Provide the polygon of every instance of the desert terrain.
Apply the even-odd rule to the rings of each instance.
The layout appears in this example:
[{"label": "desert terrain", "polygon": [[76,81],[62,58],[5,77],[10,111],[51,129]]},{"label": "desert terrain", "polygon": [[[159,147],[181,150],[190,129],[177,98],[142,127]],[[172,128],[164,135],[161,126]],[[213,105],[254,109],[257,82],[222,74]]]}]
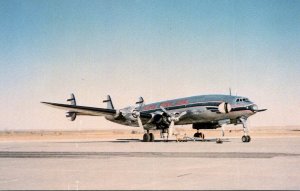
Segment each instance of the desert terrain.
[{"label": "desert terrain", "polygon": [[[83,130],[73,131],[75,130],[65,131],[55,130],[51,131],[47,130],[21,131],[0,131],[0,141],[35,141],[76,140],[101,140],[128,139],[142,139],[144,131],[138,128],[126,128],[122,129],[117,129],[95,130]],[[253,139],[257,137],[262,138],[289,137],[300,137],[300,126],[288,126],[286,127],[254,127],[250,129],[250,134]],[[231,127],[225,129],[225,137],[237,138],[242,136],[243,132],[242,128]],[[196,130],[189,128],[180,127],[175,130],[179,137],[187,136],[192,138]],[[214,129],[212,130],[201,130],[202,133],[204,133],[206,138],[217,138],[221,137],[221,129]],[[158,131],[152,131],[154,134],[156,139],[160,139],[160,135]]]},{"label": "desert terrain", "polygon": [[[49,189],[54,190],[87,190],[136,189],[149,190],[158,189],[162,190],[177,189],[183,190],[204,189],[264,189],[281,190],[292,189],[299,190],[300,168],[300,132],[298,127],[267,127],[265,128],[251,128],[250,134],[252,138],[251,143],[245,143],[241,141],[242,132],[240,128],[227,128],[222,144],[216,144],[216,140],[221,134],[220,130],[210,130],[202,131],[206,136],[205,141],[199,141],[176,142],[174,138],[169,142],[164,142],[156,132],[156,142],[141,142],[143,131],[134,128],[113,130],[81,131],[3,131],[0,135],[0,190],[28,189],[33,190]],[[191,137],[196,130],[177,128],[180,136],[185,135]]]}]

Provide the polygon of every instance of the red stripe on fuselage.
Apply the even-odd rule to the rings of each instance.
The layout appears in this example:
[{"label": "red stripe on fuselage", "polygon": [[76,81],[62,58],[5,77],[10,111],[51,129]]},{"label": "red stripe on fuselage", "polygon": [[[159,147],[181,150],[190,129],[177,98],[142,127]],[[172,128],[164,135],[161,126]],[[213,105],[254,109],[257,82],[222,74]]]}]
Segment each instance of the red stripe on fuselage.
[{"label": "red stripe on fuselage", "polygon": [[160,106],[167,108],[169,107],[176,106],[186,105],[190,103],[189,102],[187,99],[183,99],[185,100],[171,101],[163,102],[159,104],[152,104],[144,106],[143,109],[144,111],[158,109],[160,108]]}]

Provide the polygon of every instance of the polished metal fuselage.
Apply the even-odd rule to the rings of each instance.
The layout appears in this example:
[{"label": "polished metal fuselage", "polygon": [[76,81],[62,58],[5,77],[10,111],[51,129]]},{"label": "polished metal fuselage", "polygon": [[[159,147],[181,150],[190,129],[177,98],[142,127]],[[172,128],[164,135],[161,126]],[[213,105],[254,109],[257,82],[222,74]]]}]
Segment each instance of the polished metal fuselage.
[{"label": "polished metal fuselage", "polygon": [[[167,110],[172,113],[176,113],[187,112],[179,121],[175,122],[175,125],[183,125],[197,123],[217,123],[222,120],[233,120],[243,117],[247,118],[256,113],[249,109],[255,105],[255,104],[244,97],[238,96],[224,95],[218,94],[220,95],[204,95],[188,97],[158,102],[147,104],[141,107],[140,111],[145,113],[149,113],[152,115],[158,114],[162,114],[163,112],[160,108],[160,106],[164,107]],[[139,109],[139,106],[132,106],[119,110],[124,114],[128,113],[128,116],[123,118],[110,117],[106,117],[107,120],[117,123],[130,126],[138,127],[137,120],[129,115],[131,111]],[[224,102],[230,104],[231,108],[229,112],[225,113],[219,112],[219,105]],[[150,123],[146,120],[142,120],[145,129],[151,129],[155,128],[155,125]],[[238,100],[245,100],[247,101],[237,101]]]}]

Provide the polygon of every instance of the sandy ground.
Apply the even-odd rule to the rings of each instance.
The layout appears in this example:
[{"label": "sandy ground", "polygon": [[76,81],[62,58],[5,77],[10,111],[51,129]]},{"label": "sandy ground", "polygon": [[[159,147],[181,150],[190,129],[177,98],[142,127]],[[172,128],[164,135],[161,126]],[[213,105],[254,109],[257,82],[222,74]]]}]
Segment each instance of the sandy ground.
[{"label": "sandy ground", "polygon": [[[122,189],[129,190],[136,189],[149,190],[158,189],[162,190],[177,189],[181,190],[202,189],[284,189],[291,189],[300,190],[300,168],[300,132],[295,128],[269,130],[263,129],[251,131],[252,141],[248,143],[241,143],[242,130],[227,132],[223,144],[216,144],[215,138],[220,136],[220,130],[203,131],[208,137],[207,141],[169,142],[160,141],[144,143],[140,141],[143,132],[128,130],[99,131],[39,132],[2,132],[0,136],[0,190],[13,190],[20,189],[24,190],[57,189],[61,190]],[[193,135],[194,130],[185,130],[186,135]]]}]

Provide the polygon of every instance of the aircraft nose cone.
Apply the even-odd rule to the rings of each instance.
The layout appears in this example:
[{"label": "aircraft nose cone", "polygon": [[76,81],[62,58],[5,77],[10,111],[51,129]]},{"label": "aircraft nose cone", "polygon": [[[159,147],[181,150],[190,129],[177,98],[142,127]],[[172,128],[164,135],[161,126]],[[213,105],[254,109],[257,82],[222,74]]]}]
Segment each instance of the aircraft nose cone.
[{"label": "aircraft nose cone", "polygon": [[257,111],[258,110],[258,106],[255,104],[254,103],[251,107],[252,112],[253,111]]}]

